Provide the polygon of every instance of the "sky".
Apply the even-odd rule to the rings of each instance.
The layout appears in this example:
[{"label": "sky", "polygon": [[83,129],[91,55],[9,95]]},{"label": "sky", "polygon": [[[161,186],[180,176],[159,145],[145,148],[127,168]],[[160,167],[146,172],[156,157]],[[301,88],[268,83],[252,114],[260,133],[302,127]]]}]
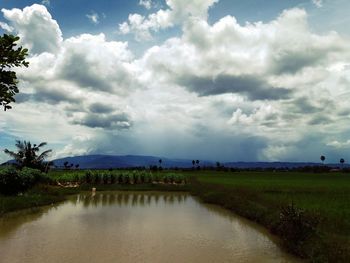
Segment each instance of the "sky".
[{"label": "sky", "polygon": [[11,110],[0,113],[0,163],[9,158],[1,151],[5,148],[14,149],[15,140],[28,140],[34,143],[45,141],[53,151],[51,158],[89,154],[132,154],[219,161],[308,161],[319,162],[320,155],[325,155],[328,162],[338,162],[341,157],[350,161],[350,103],[350,39],[349,18],[350,0],[245,0],[104,0],[96,1],[74,0],[69,1],[57,0],[32,1],[28,0],[0,0],[0,33],[11,33],[20,36],[20,45],[29,49],[29,68],[16,68],[20,91]]}]

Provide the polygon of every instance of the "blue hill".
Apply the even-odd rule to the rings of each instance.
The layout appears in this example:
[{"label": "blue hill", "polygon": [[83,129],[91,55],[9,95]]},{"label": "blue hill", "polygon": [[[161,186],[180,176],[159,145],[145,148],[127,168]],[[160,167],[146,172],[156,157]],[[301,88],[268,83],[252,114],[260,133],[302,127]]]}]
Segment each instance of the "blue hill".
[{"label": "blue hill", "polygon": [[[159,159],[162,159],[162,168],[192,168],[192,160],[188,159],[176,159],[153,156],[127,155],[120,156],[106,155],[86,155],[84,156],[79,156],[69,157],[53,160],[56,167],[63,167],[65,162],[76,164],[79,164],[80,169],[98,169],[119,168],[142,167],[150,167],[151,165],[155,165],[159,166]],[[221,165],[228,167],[245,169],[246,168],[295,168],[307,166],[317,166],[321,165],[320,163],[304,162],[222,162]],[[216,162],[204,160],[200,160],[199,166],[216,166]],[[339,167],[339,164],[327,164],[327,166],[334,167]],[[348,167],[350,166],[344,163],[344,167]]]}]

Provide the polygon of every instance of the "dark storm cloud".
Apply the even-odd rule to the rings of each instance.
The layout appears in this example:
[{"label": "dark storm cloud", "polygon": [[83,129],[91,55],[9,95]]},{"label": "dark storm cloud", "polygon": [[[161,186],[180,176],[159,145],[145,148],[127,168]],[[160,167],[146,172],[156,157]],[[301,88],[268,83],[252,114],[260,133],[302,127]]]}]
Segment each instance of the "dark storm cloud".
[{"label": "dark storm cloud", "polygon": [[70,94],[64,91],[58,90],[53,90],[43,89],[34,94],[34,98],[37,102],[38,101],[46,102],[50,104],[56,104],[60,102],[65,102],[78,103],[82,103],[83,99],[74,97]]},{"label": "dark storm cloud", "polygon": [[286,99],[291,95],[291,91],[287,89],[278,87],[273,87],[260,78],[255,76],[249,75],[236,76],[228,75],[220,75],[215,78],[208,77],[188,76],[180,77],[178,80],[178,84],[184,86],[189,90],[197,93],[201,96],[206,96],[222,94],[229,93],[240,93],[247,96],[250,100],[275,100]]},{"label": "dark storm cloud", "polygon": [[100,114],[90,113],[92,114],[87,114],[83,117],[81,118],[77,118],[72,121],[73,124],[77,124],[85,126],[92,128],[116,129],[118,130],[123,129],[129,129],[131,126],[131,122],[128,117],[127,114],[123,113],[117,113],[108,115],[106,114]]},{"label": "dark storm cloud", "polygon": [[337,115],[343,117],[345,117],[350,116],[350,109],[346,109],[344,110],[340,110]]},{"label": "dark storm cloud", "polygon": [[292,101],[293,112],[299,113],[303,113],[308,114],[319,112],[321,109],[313,105],[309,102],[308,98],[304,97],[302,97]]},{"label": "dark storm cloud", "polygon": [[109,113],[113,111],[114,110],[113,107],[110,106],[102,103],[94,103],[89,106],[89,110],[94,113]]},{"label": "dark storm cloud", "polygon": [[304,53],[296,52],[287,52],[280,56],[274,59],[274,63],[273,64],[272,69],[275,74],[294,74],[298,72],[300,70],[306,67],[315,65],[323,59],[325,55],[324,52],[320,52],[314,51],[309,53],[305,52]]},{"label": "dark storm cloud", "polygon": [[319,115],[317,116],[312,118],[308,123],[308,124],[313,125],[330,124],[333,122],[330,118],[326,116]]},{"label": "dark storm cloud", "polygon": [[21,93],[16,94],[15,97],[16,103],[22,103],[26,102],[30,100],[32,96],[32,94],[20,92]]},{"label": "dark storm cloud", "polygon": [[53,105],[55,105],[61,102],[63,102],[78,103],[78,104],[82,103],[82,99],[81,98],[77,98],[70,95],[63,91],[57,90],[41,89],[37,89],[35,93],[20,93],[15,96],[17,104],[18,103],[23,103],[28,101],[43,102]]},{"label": "dark storm cloud", "polygon": [[[92,153],[99,153],[114,154],[118,153],[151,155],[158,156],[164,156],[172,158],[182,158],[218,161],[255,161],[259,160],[260,152],[267,146],[267,142],[266,138],[258,136],[234,135],[227,133],[217,137],[217,132],[212,130],[206,129],[206,136],[198,137],[194,141],[192,137],[180,136],[175,132],[170,131],[165,134],[163,133],[155,134],[149,131],[145,127],[143,135],[144,139],[132,135],[132,131],[122,131],[117,134],[109,133],[105,133],[99,137],[96,137],[91,140],[84,142],[84,147],[93,149]],[[138,130],[136,126],[134,130]]]},{"label": "dark storm cloud", "polygon": [[64,79],[72,81],[82,87],[89,88],[93,88],[104,91],[111,91],[113,87],[112,86],[110,81],[108,81],[93,70],[94,68],[88,60],[87,61],[86,55],[82,54],[72,54],[65,59],[64,67],[61,69],[60,76]]}]

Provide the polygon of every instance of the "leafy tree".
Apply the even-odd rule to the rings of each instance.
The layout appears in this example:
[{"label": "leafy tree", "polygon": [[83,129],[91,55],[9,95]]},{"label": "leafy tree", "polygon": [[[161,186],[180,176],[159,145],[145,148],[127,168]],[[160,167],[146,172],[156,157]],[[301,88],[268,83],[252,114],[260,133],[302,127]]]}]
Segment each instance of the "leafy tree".
[{"label": "leafy tree", "polygon": [[192,160],[192,165],[194,166],[196,162],[194,161],[196,160]]},{"label": "leafy tree", "polygon": [[44,162],[45,160],[52,151],[51,149],[45,151],[40,154],[39,155],[40,148],[45,146],[48,144],[45,142],[43,142],[38,145],[34,144],[32,145],[30,142],[17,140],[15,146],[16,146],[18,151],[16,152],[11,151],[7,149],[4,150],[4,152],[14,158],[17,164],[20,168],[27,167],[37,169],[39,169],[43,171],[45,170],[45,172],[51,163],[52,162]]},{"label": "leafy tree", "polygon": [[325,158],[326,160],[325,156],[321,155],[320,158],[323,164],[324,164]]},{"label": "leafy tree", "polygon": [[200,161],[198,160],[195,161],[195,162],[197,166],[197,170],[200,170],[200,166],[199,165]]},{"label": "leafy tree", "polygon": [[17,85],[18,81],[17,79],[16,72],[10,69],[14,67],[19,67],[23,66],[28,67],[29,63],[25,61],[25,58],[28,54],[28,49],[20,47],[16,47],[17,45],[16,43],[19,39],[19,37],[11,35],[4,34],[3,36],[0,36],[0,106],[3,106],[5,111],[12,108],[9,104],[15,102],[14,95],[19,92]]}]

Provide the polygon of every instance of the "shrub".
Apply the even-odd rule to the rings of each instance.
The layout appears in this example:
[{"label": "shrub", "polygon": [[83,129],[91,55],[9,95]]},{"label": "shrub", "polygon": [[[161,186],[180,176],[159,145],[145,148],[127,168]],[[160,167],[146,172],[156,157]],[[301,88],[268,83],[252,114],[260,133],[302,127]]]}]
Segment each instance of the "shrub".
[{"label": "shrub", "polygon": [[157,172],[154,176],[154,181],[158,183],[159,182],[161,181],[161,178]]},{"label": "shrub", "polygon": [[133,181],[133,183],[136,184],[139,182],[139,176],[137,172],[135,171],[134,170],[132,175]]},{"label": "shrub", "polygon": [[109,174],[107,173],[103,173],[102,178],[104,184],[108,184],[109,178]]},{"label": "shrub", "polygon": [[169,181],[168,175],[166,175],[163,177],[163,181],[166,185]]},{"label": "shrub", "polygon": [[40,182],[42,177],[42,173],[38,170],[26,167],[19,171],[19,175],[21,182],[22,188],[19,190],[24,191],[32,187],[37,183]]},{"label": "shrub", "polygon": [[130,184],[131,181],[130,178],[129,174],[125,174],[124,177],[123,182],[126,184]]},{"label": "shrub", "polygon": [[28,168],[23,168],[20,172],[13,167],[7,167],[0,170],[0,194],[9,195],[14,195],[27,190],[34,186],[36,183],[47,180],[47,178],[41,174],[39,170]]},{"label": "shrub", "polygon": [[140,183],[145,183],[145,174],[143,171],[140,176]]},{"label": "shrub", "polygon": [[281,208],[280,219],[277,228],[278,233],[279,233],[283,240],[291,251],[299,254],[303,251],[302,247],[307,240],[311,238],[316,234],[316,230],[319,220],[316,216],[314,216],[307,214],[302,210],[297,208],[292,204],[286,206]]},{"label": "shrub", "polygon": [[92,173],[89,169],[85,174],[85,182],[89,184],[90,182],[91,184],[92,178]]},{"label": "shrub", "polygon": [[121,172],[118,176],[118,183],[121,184],[123,183],[123,175]]},{"label": "shrub", "polygon": [[111,173],[110,176],[110,183],[113,184],[116,182],[116,177],[114,173]]},{"label": "shrub", "polygon": [[93,176],[94,182],[95,184],[99,184],[101,181],[101,176],[97,173],[99,172],[95,172]]},{"label": "shrub", "polygon": [[7,195],[12,195],[16,194],[20,191],[21,185],[20,179],[18,173],[15,168],[11,167],[9,167],[0,170],[0,194]]},{"label": "shrub", "polygon": [[74,182],[79,182],[80,180],[79,175],[78,174],[74,174]]}]

